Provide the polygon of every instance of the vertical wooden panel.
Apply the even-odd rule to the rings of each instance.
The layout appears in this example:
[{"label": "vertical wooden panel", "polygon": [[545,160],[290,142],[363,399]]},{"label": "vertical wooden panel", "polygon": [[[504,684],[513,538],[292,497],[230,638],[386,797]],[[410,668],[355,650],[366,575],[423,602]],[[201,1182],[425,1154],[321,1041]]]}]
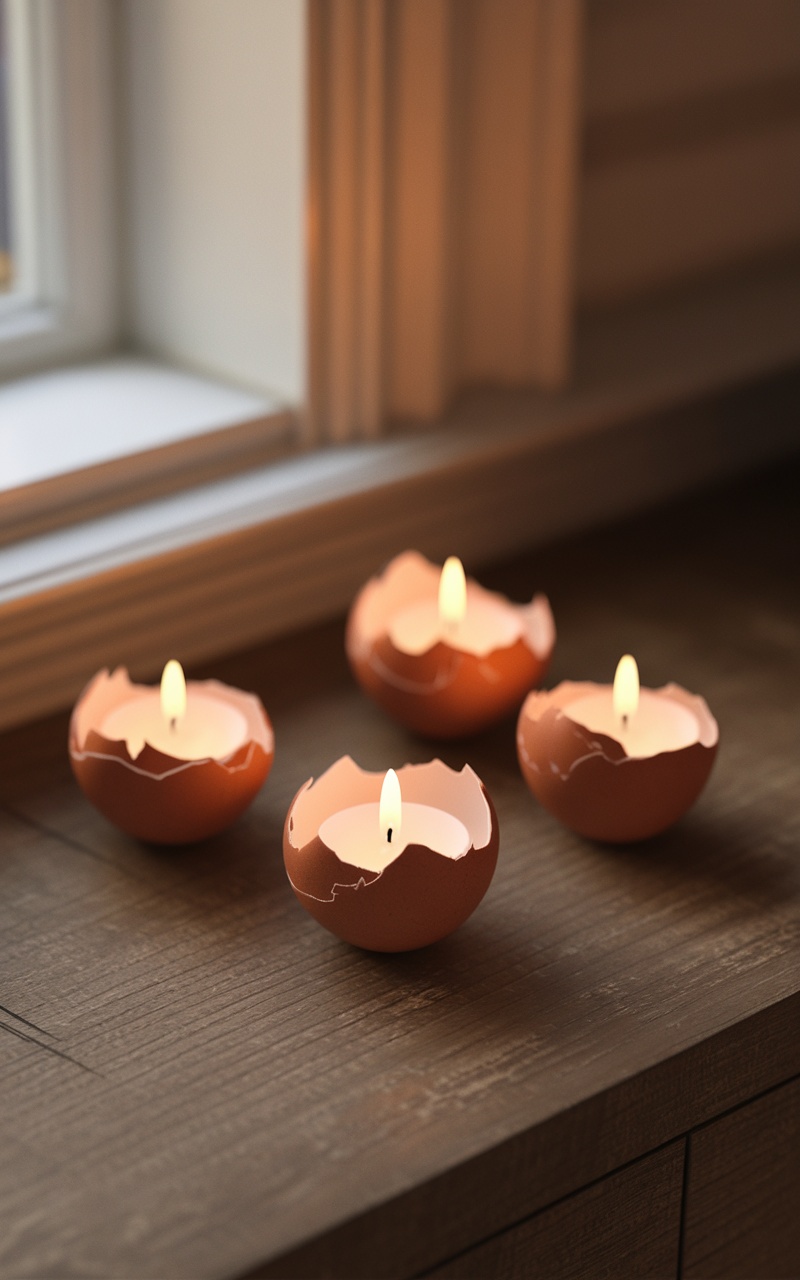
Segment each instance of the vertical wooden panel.
[{"label": "vertical wooden panel", "polygon": [[307,342],[308,393],[303,415],[303,435],[308,446],[318,442],[324,437],[324,406],[326,390],[326,289],[325,266],[327,255],[325,205],[327,179],[327,151],[325,134],[327,65],[326,50],[326,0],[308,0],[307,50],[308,72],[308,107],[307,130],[308,166],[306,188]]},{"label": "vertical wooden panel", "polygon": [[466,380],[526,381],[532,374],[532,223],[534,198],[535,52],[537,36],[536,7],[528,0],[468,0],[464,7],[464,69],[463,114],[459,122],[464,154],[459,193],[464,210],[458,269],[459,375]]},{"label": "vertical wooden panel", "polygon": [[363,52],[361,131],[360,143],[362,166],[360,190],[361,258],[359,275],[358,398],[358,423],[361,435],[374,436],[379,433],[383,414],[384,212],[385,122],[385,56],[386,0],[362,0],[363,12],[362,46]]},{"label": "vertical wooden panel", "polygon": [[583,0],[539,0],[536,11],[539,19],[538,87],[535,160],[533,256],[533,324],[532,347],[534,381],[541,386],[555,387],[565,383],[570,370],[573,335],[573,270],[577,192],[582,56]]},{"label": "vertical wooden panel", "polygon": [[328,34],[330,54],[327,100],[329,149],[327,254],[329,281],[326,302],[328,435],[336,440],[348,439],[353,433],[356,396],[356,371],[357,297],[356,286],[358,222],[359,12],[358,0],[329,0]]},{"label": "vertical wooden panel", "polygon": [[684,1145],[683,1139],[557,1204],[428,1273],[428,1280],[455,1280],[480,1277],[501,1277],[505,1280],[522,1280],[538,1276],[559,1280],[621,1276],[660,1277],[674,1276],[677,1270]]},{"label": "vertical wooden panel", "polygon": [[693,1134],[686,1213],[683,1275],[689,1280],[719,1277],[735,1280],[769,1276],[773,1280],[800,1275],[800,1081],[796,1080]]},{"label": "vertical wooden panel", "polygon": [[388,256],[387,395],[390,413],[429,418],[442,412],[451,389],[451,235],[452,25],[451,0],[404,0],[392,7],[392,70],[390,148],[392,170],[389,197],[391,244]]},{"label": "vertical wooden panel", "polygon": [[309,246],[311,321],[309,332],[312,436],[342,441],[379,432],[382,416],[384,159],[385,145],[384,76],[386,0],[313,0],[310,11],[311,110],[309,200]]},{"label": "vertical wooden panel", "polygon": [[[573,231],[579,126],[580,0],[463,0],[452,12],[448,41],[441,45],[442,65],[438,75],[420,60],[429,9],[417,8],[415,26],[406,3],[402,9],[404,28],[396,50],[398,136],[392,209],[397,247],[395,289],[391,297],[394,343],[399,335],[407,344],[406,358],[395,360],[392,405],[397,411],[424,414],[442,406],[451,385],[479,382],[562,384],[568,371],[571,341]],[[415,125],[402,96],[414,87],[413,106],[420,116]],[[435,79],[435,104],[425,100],[425,83]],[[427,393],[419,388],[423,368]],[[434,359],[440,362],[438,381],[433,366]]]},{"label": "vertical wooden panel", "polygon": [[312,208],[311,357],[314,416],[318,436],[340,440],[379,433],[384,416],[434,418],[442,414],[455,389],[474,381],[560,385],[568,370],[572,314],[572,236],[576,155],[581,0],[379,0],[314,0],[312,7],[312,116],[310,201]]}]

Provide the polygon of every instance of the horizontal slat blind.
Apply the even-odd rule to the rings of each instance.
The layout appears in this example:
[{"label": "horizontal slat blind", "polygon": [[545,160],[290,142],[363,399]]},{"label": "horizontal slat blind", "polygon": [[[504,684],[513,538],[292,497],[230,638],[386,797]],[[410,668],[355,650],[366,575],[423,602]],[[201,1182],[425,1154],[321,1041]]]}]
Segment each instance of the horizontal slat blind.
[{"label": "horizontal slat blind", "polygon": [[588,0],[586,21],[584,146],[579,221],[577,292],[579,306],[599,307],[684,283],[699,275],[787,252],[800,243],[800,4],[792,0]]},{"label": "horizontal slat blind", "polygon": [[722,91],[743,89],[796,74],[800,68],[800,7],[795,0],[586,0],[585,110],[590,121],[607,113],[643,110],[654,105],[686,103]]},{"label": "horizontal slat blind", "polygon": [[456,267],[457,324],[456,370],[458,384],[481,382],[558,386],[567,379],[571,350],[573,228],[579,127],[581,8],[571,1],[470,0],[460,8],[461,101],[456,134],[461,160],[459,203],[463,219]]}]

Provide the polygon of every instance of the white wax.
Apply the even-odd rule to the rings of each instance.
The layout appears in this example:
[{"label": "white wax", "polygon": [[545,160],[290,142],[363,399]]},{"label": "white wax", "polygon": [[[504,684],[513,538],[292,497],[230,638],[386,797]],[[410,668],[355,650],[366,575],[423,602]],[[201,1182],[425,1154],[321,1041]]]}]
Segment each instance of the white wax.
[{"label": "white wax", "polygon": [[595,733],[601,733],[620,741],[629,757],[641,758],[685,748],[700,740],[700,725],[696,716],[687,708],[662,693],[642,688],[637,709],[628,719],[625,726],[613,709],[612,689],[609,685],[563,706],[564,715]]},{"label": "white wax", "polygon": [[418,655],[428,650],[441,640],[452,646],[480,657],[500,648],[509,647],[519,639],[523,632],[523,625],[519,612],[503,602],[489,595],[468,592],[466,614],[457,624],[449,625],[441,620],[437,600],[422,600],[400,611],[390,619],[388,635],[396,649],[412,655]]},{"label": "white wax", "polygon": [[470,835],[465,825],[451,814],[436,807],[403,801],[401,827],[390,843],[380,830],[379,804],[375,802],[353,806],[336,812],[324,821],[319,828],[319,837],[343,862],[374,872],[380,872],[398,857],[409,844],[423,845],[448,858],[457,859],[466,854],[471,845]]},{"label": "white wax", "polygon": [[224,759],[230,756],[248,740],[249,734],[246,718],[240,710],[222,699],[194,689],[190,686],[188,690],[186,712],[172,727],[162,713],[159,689],[146,690],[112,708],[98,727],[98,731],[109,740],[125,740],[130,758],[136,759],[146,743],[158,750],[180,760]]}]

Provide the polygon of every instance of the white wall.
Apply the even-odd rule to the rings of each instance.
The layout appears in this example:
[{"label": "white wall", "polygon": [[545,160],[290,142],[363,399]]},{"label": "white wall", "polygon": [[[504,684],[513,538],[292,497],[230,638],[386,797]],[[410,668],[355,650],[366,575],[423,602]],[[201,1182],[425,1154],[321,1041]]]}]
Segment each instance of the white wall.
[{"label": "white wall", "polygon": [[305,4],[302,0],[122,0],[119,56],[124,87],[120,133],[124,224],[122,255],[126,332],[137,347],[202,371],[297,403],[305,396],[305,139],[306,135]]}]

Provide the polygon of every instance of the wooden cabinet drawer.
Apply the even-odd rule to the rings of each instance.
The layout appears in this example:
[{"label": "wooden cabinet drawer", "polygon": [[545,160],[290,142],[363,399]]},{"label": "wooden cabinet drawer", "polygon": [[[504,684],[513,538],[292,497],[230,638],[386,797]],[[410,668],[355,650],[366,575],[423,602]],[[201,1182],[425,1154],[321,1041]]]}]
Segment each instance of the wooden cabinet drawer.
[{"label": "wooden cabinet drawer", "polygon": [[800,1081],[794,1081],[717,1121],[692,1136],[686,1215],[683,1275],[688,1280],[710,1280],[715,1277],[749,1280],[800,1276]]},{"label": "wooden cabinet drawer", "polygon": [[505,1280],[521,1280],[528,1277],[568,1278],[637,1277],[675,1277],[677,1270],[684,1154],[684,1141],[679,1141],[575,1194],[450,1261],[428,1274],[431,1280],[501,1277]]}]

